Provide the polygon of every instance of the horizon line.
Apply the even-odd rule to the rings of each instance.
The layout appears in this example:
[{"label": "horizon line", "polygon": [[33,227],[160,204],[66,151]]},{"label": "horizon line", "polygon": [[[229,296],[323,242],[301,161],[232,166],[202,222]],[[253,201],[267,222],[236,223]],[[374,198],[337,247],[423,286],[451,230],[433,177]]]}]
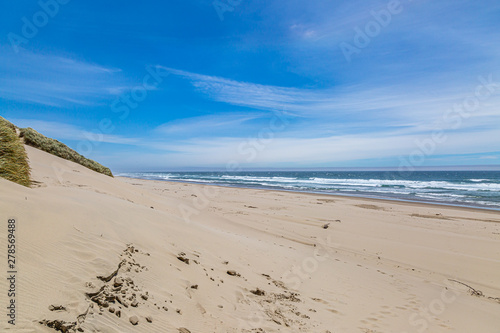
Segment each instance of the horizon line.
[{"label": "horizon line", "polygon": [[423,166],[407,168],[407,167],[355,167],[304,167],[298,168],[268,167],[242,168],[238,170],[227,170],[226,168],[208,167],[193,167],[171,168],[159,171],[160,170],[150,171],[125,171],[117,172],[118,174],[125,173],[153,173],[176,172],[225,172],[229,173],[246,172],[286,171],[391,171],[402,172],[435,171],[500,171],[500,165],[471,165],[449,166]]}]

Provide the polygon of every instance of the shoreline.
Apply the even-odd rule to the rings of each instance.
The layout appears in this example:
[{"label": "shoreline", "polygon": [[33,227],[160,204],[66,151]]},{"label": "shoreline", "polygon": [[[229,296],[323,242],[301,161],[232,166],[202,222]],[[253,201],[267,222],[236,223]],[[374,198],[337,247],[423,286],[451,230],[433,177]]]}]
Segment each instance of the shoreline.
[{"label": "shoreline", "polygon": [[315,195],[329,197],[337,197],[368,200],[367,201],[372,200],[376,202],[386,202],[413,205],[425,205],[434,206],[457,209],[461,209],[465,211],[469,211],[488,212],[494,214],[500,214],[500,208],[493,208],[486,206],[456,205],[445,202],[436,202],[421,200],[412,200],[396,198],[382,197],[375,197],[359,195],[342,194],[319,192],[294,190],[278,189],[231,185],[224,185],[212,183],[206,183],[178,180],[171,180],[149,179],[139,178],[124,176],[115,176],[115,178],[119,178],[134,179],[144,181],[162,182],[181,183],[203,186],[210,186],[224,188],[230,188],[278,192],[283,192],[300,194]]}]

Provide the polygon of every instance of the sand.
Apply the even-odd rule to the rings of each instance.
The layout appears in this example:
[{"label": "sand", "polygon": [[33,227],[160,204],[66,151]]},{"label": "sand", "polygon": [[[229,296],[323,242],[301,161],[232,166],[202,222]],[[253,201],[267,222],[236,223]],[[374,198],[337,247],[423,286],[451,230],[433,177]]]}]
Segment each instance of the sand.
[{"label": "sand", "polygon": [[190,184],[107,177],[27,146],[36,186],[31,189],[0,179],[0,243],[4,274],[7,270],[7,219],[15,217],[17,226],[16,326],[7,324],[8,281],[4,278],[0,284],[2,316],[0,331],[41,332],[69,331],[82,328],[86,332],[408,332],[467,332],[498,333],[500,328],[500,221],[499,212],[432,205],[286,192],[216,187]]}]

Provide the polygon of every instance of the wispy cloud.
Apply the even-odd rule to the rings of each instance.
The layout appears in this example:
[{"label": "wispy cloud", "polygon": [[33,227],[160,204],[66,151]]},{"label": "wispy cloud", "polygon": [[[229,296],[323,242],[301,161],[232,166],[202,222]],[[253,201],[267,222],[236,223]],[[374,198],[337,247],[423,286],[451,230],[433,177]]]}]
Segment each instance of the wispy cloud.
[{"label": "wispy cloud", "polygon": [[209,115],[180,119],[176,119],[161,125],[155,129],[155,133],[159,134],[181,136],[200,136],[209,134],[213,135],[218,132],[235,131],[241,130],[241,126],[250,121],[260,118],[263,115],[256,113],[228,113],[224,114]]},{"label": "wispy cloud", "polygon": [[482,156],[478,158],[480,159],[495,160],[500,159],[500,155],[485,155],[487,156]]},{"label": "wispy cloud", "polygon": [[247,161],[243,152],[246,144],[251,149],[246,138],[256,137],[265,124],[246,126],[266,113],[240,114],[220,114],[175,120],[157,127],[155,136],[149,143],[150,147],[164,152],[177,166],[198,165],[222,165],[235,158],[249,166],[288,165],[322,165],[366,159],[392,159],[396,164],[398,156],[410,155],[417,147],[417,142],[428,139],[433,130],[444,130],[447,137],[446,142],[439,144],[433,154],[446,155],[464,153],[490,153],[497,150],[490,137],[500,134],[497,126],[491,125],[500,121],[500,115],[496,110],[499,100],[498,92],[485,101],[469,116],[462,118],[457,129],[444,121],[447,112],[474,94],[479,81],[453,89],[443,96],[428,94],[405,87],[392,90],[387,87],[356,87],[321,89],[306,89],[270,86],[199,74],[168,68],[171,73],[187,79],[199,92],[216,101],[268,111],[287,109],[293,122],[284,130],[274,134],[275,139],[260,152],[255,160]]},{"label": "wispy cloud", "polygon": [[111,97],[119,94],[125,90],[127,86],[117,75],[122,71],[119,69],[106,67],[62,56],[47,54],[34,53],[24,50],[15,55],[10,48],[0,46],[0,71],[1,75],[0,82],[0,98],[16,101],[34,103],[52,106],[66,106],[71,104],[86,105],[96,105]]},{"label": "wispy cloud", "polygon": [[[365,124],[371,124],[374,128],[377,123],[384,127],[398,126],[410,127],[414,130],[424,130],[428,129],[456,104],[461,103],[469,96],[474,96],[476,87],[481,83],[477,78],[467,84],[462,84],[448,88],[438,95],[427,89],[418,88],[410,83],[397,85],[377,86],[361,85],[319,89],[308,89],[281,87],[242,82],[215,76],[210,76],[168,68],[164,68],[172,73],[190,81],[194,87],[211,99],[233,105],[248,107],[269,111],[285,109],[298,117],[311,118],[326,121],[340,123],[344,126],[351,124],[358,126]],[[496,106],[499,101],[500,89],[475,112],[474,120],[462,126],[476,126],[480,123],[487,124],[492,122],[490,117],[499,117]],[[500,88],[500,83],[495,76],[494,81]]]}]

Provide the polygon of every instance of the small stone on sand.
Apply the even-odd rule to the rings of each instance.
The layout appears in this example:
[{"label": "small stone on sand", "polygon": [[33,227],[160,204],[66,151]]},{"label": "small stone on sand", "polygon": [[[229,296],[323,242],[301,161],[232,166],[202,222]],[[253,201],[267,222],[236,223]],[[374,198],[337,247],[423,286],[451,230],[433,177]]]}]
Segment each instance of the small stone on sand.
[{"label": "small stone on sand", "polygon": [[139,321],[138,317],[136,316],[131,316],[129,319],[130,323],[133,325],[137,325]]},{"label": "small stone on sand", "polygon": [[242,276],[234,270],[228,270],[227,273],[228,275],[233,276]]},{"label": "small stone on sand", "polygon": [[255,289],[257,290],[251,290],[250,292],[255,295],[259,296],[263,296],[265,295],[265,291],[262,290],[258,288]]},{"label": "small stone on sand", "polygon": [[60,305],[50,305],[49,308],[50,311],[65,311],[67,310],[64,306]]},{"label": "small stone on sand", "polygon": [[123,285],[124,282],[122,278],[120,277],[116,277],[114,281],[114,287],[118,287]]},{"label": "small stone on sand", "polygon": [[189,265],[189,259],[184,257],[185,256],[178,256],[177,259],[184,262],[185,263]]}]

